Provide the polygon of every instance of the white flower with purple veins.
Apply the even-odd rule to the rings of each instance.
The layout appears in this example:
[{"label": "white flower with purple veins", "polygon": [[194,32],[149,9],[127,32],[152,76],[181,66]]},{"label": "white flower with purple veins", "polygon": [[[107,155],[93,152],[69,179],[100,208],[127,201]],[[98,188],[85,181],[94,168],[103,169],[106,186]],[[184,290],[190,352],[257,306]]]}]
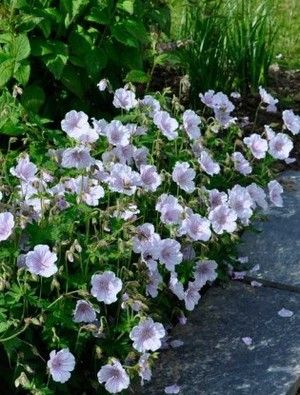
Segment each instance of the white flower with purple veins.
[{"label": "white flower with purple veins", "polygon": [[227,128],[231,124],[235,122],[235,118],[230,116],[230,113],[234,110],[235,106],[233,104],[229,99],[228,96],[221,92],[219,92],[214,95],[212,102],[212,109],[213,107],[215,117],[220,124],[224,127]]},{"label": "white flower with purple veins", "polygon": [[278,99],[273,98],[273,96],[268,93],[267,92],[265,89],[260,86],[259,89],[259,93],[261,97],[261,101],[265,104],[267,104],[267,109],[266,107],[267,112],[277,112],[277,109],[276,104],[278,103]]},{"label": "white flower with purple veins", "polygon": [[78,176],[77,178],[73,178],[65,182],[66,188],[70,189],[74,193],[81,197],[86,204],[90,206],[98,206],[100,198],[104,197],[104,189],[99,185],[97,180],[91,179],[86,176]]},{"label": "white flower with purple veins", "polygon": [[84,147],[76,147],[74,148],[68,148],[63,152],[61,165],[65,168],[73,168],[82,169],[90,167],[94,162],[94,160],[91,156],[88,149]]},{"label": "white flower with purple veins", "polygon": [[104,130],[107,137],[109,143],[116,146],[126,146],[129,144],[130,140],[130,133],[128,128],[124,126],[121,122],[117,120],[113,120],[106,126]]},{"label": "white flower with purple veins", "polygon": [[164,390],[165,394],[178,394],[180,391],[181,387],[176,384],[172,384],[174,385],[166,386]]},{"label": "white flower with purple veins", "polygon": [[192,214],[187,217],[187,218],[183,220],[180,228],[179,231],[180,234],[187,234],[192,240],[199,241],[207,241],[211,238],[210,221],[207,219],[202,217],[198,214]]},{"label": "white flower with purple veins", "polygon": [[275,180],[268,182],[269,197],[270,201],[276,206],[279,207],[283,207],[283,200],[281,194],[283,193],[283,189],[281,185]]},{"label": "white flower with purple veins", "polygon": [[238,152],[234,152],[231,156],[232,161],[233,159],[235,170],[244,175],[246,175],[251,174],[252,170],[252,166],[250,164],[248,160],[246,160],[242,153]]},{"label": "white flower with purple veins", "polygon": [[201,119],[194,111],[190,110],[186,110],[183,114],[183,126],[190,139],[193,140],[199,139],[201,135],[200,127],[199,126],[201,123]]},{"label": "white flower with purple veins", "polygon": [[47,363],[47,366],[49,370],[53,380],[56,382],[63,383],[67,382],[71,378],[71,373],[74,369],[75,365],[75,359],[73,355],[67,347],[57,352],[54,350],[50,352],[50,358]]},{"label": "white flower with purple veins", "polygon": [[94,129],[99,136],[105,136],[105,128],[108,124],[108,122],[104,119],[97,120],[94,118],[92,118],[92,121]]},{"label": "white flower with purple veins", "polygon": [[161,323],[154,322],[152,318],[148,318],[140,323],[132,329],[129,335],[130,339],[133,340],[133,346],[136,350],[140,352],[153,351],[153,352],[157,350],[161,347],[161,340],[166,334],[164,327]]},{"label": "white flower with purple veins", "polygon": [[145,353],[140,356],[138,363],[139,373],[140,378],[141,376],[141,385],[145,384],[144,383],[144,381],[150,381],[151,379],[152,374],[149,362],[150,353]]},{"label": "white flower with purple veins", "polygon": [[144,147],[143,147],[136,149],[134,152],[133,157],[136,167],[139,169],[141,165],[146,165],[147,163],[147,159],[149,152],[148,148]]},{"label": "white flower with purple veins", "polygon": [[75,309],[73,315],[73,321],[77,323],[85,322],[86,323],[90,323],[95,321],[96,319],[96,312],[90,303],[84,300],[81,300],[77,301]]},{"label": "white flower with purple veins", "polygon": [[99,137],[99,136],[95,129],[91,128],[88,122],[88,116],[82,111],[78,112],[73,110],[66,114],[64,119],[61,122],[61,126],[62,130],[66,132],[69,137],[73,138],[78,141],[90,143],[95,142]]},{"label": "white flower with purple veins", "polygon": [[141,253],[144,249],[148,247],[149,244],[154,244],[159,242],[160,241],[160,237],[155,231],[154,225],[150,223],[146,223],[142,225],[141,225],[136,228],[136,236],[134,236],[132,240],[133,244],[133,251],[136,253]]},{"label": "white flower with purple veins", "polygon": [[205,91],[204,95],[200,93],[199,96],[203,104],[210,108],[213,108],[213,100],[215,93],[215,91],[214,90],[210,90],[206,92]]},{"label": "white flower with purple veins", "polygon": [[214,161],[213,160],[211,156],[205,151],[202,151],[198,160],[202,170],[206,172],[208,175],[212,176],[215,174],[219,174],[220,170],[220,167],[218,163]]},{"label": "white flower with purple veins", "polygon": [[12,233],[12,231],[15,225],[15,223],[13,215],[9,212],[2,212],[4,213],[0,213],[0,241],[3,241],[8,239]]},{"label": "white flower with purple veins", "polygon": [[217,274],[216,270],[218,266],[216,262],[213,260],[203,260],[197,262],[194,274],[195,282],[197,284],[201,287],[205,285],[207,281],[213,282],[217,278]]},{"label": "white flower with purple veins", "polygon": [[143,189],[147,191],[154,192],[155,192],[162,182],[161,177],[157,172],[157,170],[156,166],[150,165],[141,165],[140,168],[140,173],[142,184]]},{"label": "white flower with purple veins", "polygon": [[131,144],[127,144],[129,145],[123,146],[119,145],[119,146],[114,147],[111,152],[112,152],[120,163],[125,164],[131,165],[133,162],[134,146]]},{"label": "white flower with purple veins", "polygon": [[26,154],[21,156],[18,160],[17,166],[15,167],[10,168],[10,173],[14,176],[18,178],[22,181],[26,183],[31,182],[36,180],[36,176],[35,175],[37,171],[37,167],[31,162],[30,161],[29,156]]},{"label": "white flower with purple veins", "polygon": [[146,108],[148,112],[148,115],[152,118],[156,112],[158,112],[160,109],[160,105],[159,101],[154,98],[153,96],[149,95],[145,95],[143,99],[139,101],[141,107]]},{"label": "white flower with purple veins", "polygon": [[127,89],[121,88],[120,88],[115,91],[113,102],[114,107],[123,109],[127,111],[137,106],[138,103],[136,99],[135,94],[133,91]]},{"label": "white flower with purple veins", "polygon": [[225,205],[221,205],[219,206],[218,206],[210,212],[208,217],[211,222],[214,232],[218,234],[223,234],[224,231],[231,233],[235,231],[237,227],[236,220],[237,220],[237,216],[236,212]]},{"label": "white flower with purple veins", "polygon": [[180,251],[181,247],[180,243],[173,239],[168,238],[168,239],[161,240],[159,244],[159,259],[160,263],[164,264],[166,268],[170,271],[174,271],[175,270],[175,266],[181,263],[183,258],[182,254]]},{"label": "white flower with purple veins", "polygon": [[115,360],[112,364],[103,365],[97,374],[98,380],[100,384],[105,383],[105,389],[110,393],[115,394],[120,392],[128,388],[130,383],[130,379],[124,368],[122,366],[119,361]]},{"label": "white flower with purple veins", "polygon": [[285,134],[283,133],[279,133],[270,139],[269,144],[269,152],[272,157],[276,159],[283,160],[288,158],[290,153],[293,148],[293,143],[289,137]]},{"label": "white flower with purple veins", "polygon": [[153,123],[159,128],[164,136],[169,140],[173,140],[177,138],[179,133],[175,130],[177,130],[179,125],[178,124],[177,120],[171,117],[169,113],[165,111],[159,111],[154,114]]},{"label": "white flower with purple veins", "polygon": [[184,294],[184,298],[185,306],[188,311],[192,311],[198,303],[201,297],[200,293],[199,292],[201,287],[196,283],[194,282],[189,282],[188,285],[188,287]]},{"label": "white flower with purple veins", "polygon": [[255,158],[260,159],[264,158],[268,149],[268,143],[266,139],[261,138],[258,134],[255,133],[250,135],[250,137],[246,137],[242,140],[250,150]]},{"label": "white flower with purple veins", "polygon": [[161,213],[161,218],[160,216],[161,221],[165,224],[177,224],[181,222],[181,216],[183,212],[183,207],[178,203],[178,199],[171,195],[164,194],[159,197],[159,198],[155,207],[155,209]]},{"label": "white flower with purple veins", "polygon": [[184,300],[185,294],[183,284],[178,280],[176,272],[172,272],[170,278],[169,284],[169,288],[174,295],[180,300]]},{"label": "white flower with purple veins", "polygon": [[300,133],[300,117],[299,115],[295,115],[293,111],[291,110],[285,110],[284,112],[283,110],[282,116],[284,123],[285,127],[294,135],[296,135]]},{"label": "white flower with purple veins", "polygon": [[251,197],[246,188],[243,187],[239,185],[235,185],[228,193],[229,198],[228,201],[229,207],[233,209],[241,220],[245,220],[249,219],[252,215],[253,211],[251,207],[253,206],[253,202]]},{"label": "white flower with purple veins", "polygon": [[216,189],[206,191],[209,193],[209,199],[210,209],[212,210],[217,207],[226,203],[228,198],[227,194],[224,192],[220,192],[220,191]]},{"label": "white flower with purple veins", "polygon": [[267,210],[268,206],[268,204],[266,200],[266,194],[263,189],[256,184],[254,183],[253,183],[246,187],[246,188],[252,200],[253,204],[253,208],[257,208],[255,207],[258,206],[262,208],[263,210]]},{"label": "white flower with purple veins", "polygon": [[157,297],[158,293],[158,289],[159,285],[163,282],[163,279],[161,275],[158,270],[150,271],[149,269],[148,276],[148,282],[146,288],[146,295],[149,295],[153,298]]},{"label": "white flower with purple veins", "polygon": [[137,186],[140,186],[141,182],[140,176],[138,172],[133,171],[131,167],[123,164],[114,164],[111,170],[109,179],[108,181],[110,190],[116,192],[122,193],[129,196],[133,195],[136,192]]},{"label": "white flower with purple veins", "polygon": [[57,260],[57,255],[50,251],[49,245],[36,245],[33,250],[34,251],[29,251],[26,255],[26,259],[25,261],[27,269],[33,274],[39,275],[47,278],[51,276],[59,270],[55,264]]},{"label": "white flower with purple veins", "polygon": [[175,183],[182,189],[186,192],[188,193],[192,193],[195,189],[195,185],[194,181],[193,181],[196,175],[196,173],[194,169],[190,168],[190,164],[186,162],[180,163],[181,162],[176,162],[172,174],[172,178]]},{"label": "white flower with purple veins", "polygon": [[110,304],[117,301],[117,294],[121,291],[122,287],[122,282],[112,271],[107,271],[102,274],[95,274],[92,276],[91,283],[92,287],[91,289],[91,293],[97,300],[106,304]]}]

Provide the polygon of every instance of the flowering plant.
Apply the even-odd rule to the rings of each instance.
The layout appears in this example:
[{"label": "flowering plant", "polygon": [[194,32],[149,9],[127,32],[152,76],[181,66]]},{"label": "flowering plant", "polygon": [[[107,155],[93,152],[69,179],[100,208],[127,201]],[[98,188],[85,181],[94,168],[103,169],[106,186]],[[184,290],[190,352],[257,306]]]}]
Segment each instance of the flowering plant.
[{"label": "flowering plant", "polygon": [[[173,114],[168,111],[167,96],[136,98],[134,87],[125,86],[114,92],[113,105],[123,113],[112,121],[89,119],[85,112],[69,111],[61,123],[62,133],[53,135],[47,146],[47,155],[36,155],[42,148],[33,142],[18,156],[10,152],[3,158],[1,190],[0,236],[1,248],[0,342],[14,368],[13,378],[8,374],[8,388],[14,382],[15,386],[24,388],[33,394],[53,394],[101,391],[115,393],[125,390],[139,377],[142,383],[151,379],[151,367],[160,348],[168,343],[167,328],[170,323],[186,323],[185,310],[191,311],[198,304],[203,287],[226,273],[230,265],[236,262],[232,252],[241,230],[249,225],[258,207],[266,211],[269,204],[282,207],[282,186],[271,178],[270,164],[277,159],[288,161],[293,144],[288,133],[276,132],[267,126],[262,134],[255,133],[245,136],[238,118],[233,116],[234,105],[224,93],[210,91],[200,96],[201,101],[214,112],[214,116],[206,119],[190,109],[184,111],[177,101],[173,100]],[[299,118],[290,110],[283,115],[284,128],[294,134],[299,133]],[[110,84],[107,80],[98,87],[104,90]]]}]

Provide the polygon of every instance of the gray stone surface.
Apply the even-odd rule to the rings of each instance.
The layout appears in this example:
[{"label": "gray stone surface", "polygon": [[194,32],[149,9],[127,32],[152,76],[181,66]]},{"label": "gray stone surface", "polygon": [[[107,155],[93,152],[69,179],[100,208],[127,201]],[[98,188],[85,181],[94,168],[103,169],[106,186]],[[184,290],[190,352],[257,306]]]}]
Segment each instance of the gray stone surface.
[{"label": "gray stone surface", "polygon": [[[181,386],[180,395],[279,395],[294,394],[299,385],[298,380],[300,374],[300,294],[266,287],[256,288],[237,282],[233,282],[224,288],[214,287],[207,292],[185,326],[177,326],[172,333],[174,339],[184,340],[184,345],[179,348],[162,351],[154,372],[153,380],[150,384],[134,392],[143,395],[155,395],[164,394],[164,387],[176,383]],[[283,307],[294,311],[294,316],[287,318],[280,317],[277,312]],[[246,346],[241,339],[247,336],[254,338],[252,346]]]},{"label": "gray stone surface", "polygon": [[293,171],[289,171],[284,173],[279,179],[285,190],[283,195],[284,203],[284,208],[272,208],[268,210],[267,215],[268,220],[255,225],[264,233],[259,234],[247,232],[243,235],[242,239],[244,243],[240,246],[241,255],[249,257],[249,262],[251,266],[258,264],[260,265],[260,271],[251,274],[252,276],[268,280],[293,286],[299,286],[300,291],[300,172]]}]

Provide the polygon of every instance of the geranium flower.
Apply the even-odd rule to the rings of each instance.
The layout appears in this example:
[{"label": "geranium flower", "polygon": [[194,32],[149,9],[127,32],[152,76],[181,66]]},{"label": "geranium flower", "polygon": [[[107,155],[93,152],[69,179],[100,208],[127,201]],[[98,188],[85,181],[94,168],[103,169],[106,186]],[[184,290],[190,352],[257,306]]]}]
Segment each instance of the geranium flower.
[{"label": "geranium flower", "polygon": [[90,303],[84,300],[78,300],[73,314],[73,321],[77,323],[83,322],[88,323],[94,322],[96,319],[96,312]]},{"label": "geranium flower", "polygon": [[237,227],[236,221],[237,219],[237,215],[235,211],[231,209],[227,206],[223,204],[223,205],[218,206],[210,212],[208,217],[211,222],[213,230],[218,234],[222,234],[225,230],[229,233],[231,233],[235,231]]},{"label": "geranium flower", "polygon": [[253,204],[253,208],[257,207],[256,206],[256,205],[260,206],[263,210],[266,210],[268,208],[268,204],[266,200],[266,194],[263,189],[256,184],[254,183],[253,183],[246,187],[246,188],[252,200]]},{"label": "geranium flower", "polygon": [[73,168],[82,169],[90,167],[94,162],[94,160],[91,156],[89,152],[89,149],[84,147],[74,147],[76,148],[71,148],[65,149],[62,155],[62,164],[61,162],[62,167],[67,168]]},{"label": "geranium flower", "polygon": [[130,196],[134,194],[137,188],[141,182],[140,176],[137,172],[133,171],[131,167],[123,164],[114,164],[111,170],[109,179],[108,180],[109,186],[111,190],[117,192],[125,194]]},{"label": "geranium flower", "polygon": [[153,352],[157,350],[161,347],[161,340],[166,334],[165,330],[162,324],[153,321],[152,318],[147,318],[132,329],[129,335],[130,339],[133,340],[133,346],[136,350],[140,352],[153,351]]},{"label": "geranium flower", "polygon": [[134,161],[137,168],[139,169],[141,165],[146,165],[147,163],[147,159],[149,152],[148,148],[144,147],[139,148],[135,149],[133,156]]},{"label": "geranium flower", "polygon": [[162,194],[159,198],[156,204],[155,209],[161,213],[161,218],[160,216],[161,221],[165,224],[177,224],[181,222],[181,216],[183,212],[183,207],[178,203],[178,199],[171,195],[166,194]]},{"label": "geranium flower", "polygon": [[102,274],[95,274],[92,276],[91,283],[92,287],[91,289],[91,293],[97,300],[106,304],[110,304],[117,301],[117,294],[121,291],[122,287],[122,282],[112,271],[107,271]]},{"label": "geranium flower", "polygon": [[105,388],[108,392],[113,394],[121,392],[123,390],[128,388],[130,383],[130,379],[124,368],[122,366],[119,361],[115,360],[112,364],[108,364],[101,367],[101,368],[97,374],[97,377],[100,384],[105,383]]},{"label": "geranium flower", "polygon": [[165,111],[157,111],[154,115],[153,121],[155,125],[159,128],[164,136],[169,140],[173,140],[177,138],[178,134],[176,130],[179,126],[177,120],[171,117],[169,113]]},{"label": "geranium flower", "polygon": [[191,169],[189,163],[185,162],[181,163],[180,162],[176,162],[172,174],[172,178],[175,183],[182,189],[186,192],[188,193],[192,193],[195,189],[195,185],[194,181],[193,181],[196,175],[195,169]]},{"label": "geranium flower", "polygon": [[189,282],[188,285],[188,287],[184,294],[184,298],[185,306],[188,311],[192,311],[198,303],[201,297],[200,293],[199,292],[201,288],[196,282]]},{"label": "geranium flower", "polygon": [[161,181],[161,176],[158,174],[156,166],[150,165],[141,165],[140,168],[140,173],[142,185],[143,189],[147,191],[154,192],[158,189],[157,188],[161,185],[162,179]]},{"label": "geranium flower", "polygon": [[275,136],[270,139],[269,144],[269,152],[273,158],[281,160],[287,159],[288,158],[290,153],[293,148],[293,143],[287,135],[282,133],[277,133]]},{"label": "geranium flower", "polygon": [[17,166],[15,167],[10,168],[10,173],[14,176],[18,178],[22,181],[26,183],[34,181],[38,178],[36,178],[37,167],[31,162],[30,161],[28,154],[23,154],[18,160]]},{"label": "geranium flower", "polygon": [[61,122],[61,127],[63,131],[67,133],[68,136],[77,140],[80,140],[81,135],[86,133],[90,126],[88,122],[88,115],[86,114],[82,111],[78,112],[74,110],[71,111],[67,113],[66,113],[65,117]]},{"label": "geranium flower", "polygon": [[0,213],[0,241],[3,241],[8,239],[12,233],[12,231],[15,225],[15,223],[13,215],[9,212],[2,212],[4,213]]},{"label": "geranium flower", "polygon": [[104,130],[107,137],[109,143],[116,146],[126,146],[129,144],[130,138],[130,133],[127,127],[124,126],[121,122],[117,120],[113,120],[106,126]]},{"label": "geranium flower", "polygon": [[278,207],[282,207],[283,205],[283,200],[281,194],[283,193],[283,189],[281,185],[275,180],[268,182],[268,184],[269,196],[270,200],[274,205]]},{"label": "geranium flower", "polygon": [[207,190],[207,191],[209,195],[209,199],[210,209],[212,210],[217,207],[227,202],[228,198],[227,194],[224,192],[220,192],[220,191],[216,189],[211,189],[213,190]]},{"label": "geranium flower", "polygon": [[264,158],[268,149],[268,141],[262,138],[257,134],[255,133],[250,135],[250,137],[246,137],[242,140],[250,150],[255,158],[260,159]]},{"label": "geranium flower", "polygon": [[192,240],[199,241],[207,241],[210,239],[211,235],[210,225],[210,221],[205,218],[202,217],[198,214],[192,214],[187,217],[187,218],[183,220],[180,228],[179,231],[180,234],[187,234]]},{"label": "geranium flower", "polygon": [[55,382],[64,383],[70,379],[71,373],[74,369],[75,365],[75,359],[73,355],[67,347],[57,352],[54,349],[50,354],[50,358],[47,363],[47,366],[53,379]]},{"label": "geranium flower", "polygon": [[139,101],[139,103],[142,108],[146,108],[149,116],[150,117],[152,118],[156,112],[158,112],[160,109],[160,105],[159,101],[154,98],[153,96],[149,95],[145,95],[143,99]]},{"label": "geranium flower", "polygon": [[239,185],[235,185],[228,193],[229,198],[228,199],[228,203],[229,207],[236,211],[237,217],[243,220],[247,220],[248,219],[252,216],[253,212],[252,208],[253,204],[251,197],[246,188],[242,187]]},{"label": "geranium flower", "polygon": [[104,78],[106,79],[101,79],[97,85],[98,88],[100,92],[104,91],[108,88],[109,84],[109,83],[108,79]]},{"label": "geranium flower", "polygon": [[250,164],[248,160],[246,160],[242,153],[238,152],[234,152],[231,156],[231,158],[233,161],[235,170],[242,174],[246,176],[246,175],[251,174],[252,170],[252,166]]},{"label": "geranium flower", "polygon": [[267,104],[267,109],[266,107],[267,112],[277,112],[277,109],[276,104],[278,103],[278,99],[273,98],[273,96],[268,93],[267,92],[265,89],[260,86],[259,89],[259,93],[261,97],[261,101],[266,104]]},{"label": "geranium flower", "polygon": [[145,384],[144,383],[144,381],[150,381],[152,376],[152,374],[149,361],[150,355],[149,353],[145,353],[141,355],[138,362],[139,373],[138,373],[141,378],[141,385]]},{"label": "geranium flower", "polygon": [[71,178],[65,182],[65,187],[71,190],[71,192],[75,193],[82,198],[85,203],[90,206],[97,206],[100,198],[104,197],[104,189],[99,185],[97,180],[93,179],[89,179],[89,177],[85,176],[79,176],[76,178]]},{"label": "geranium flower", "polygon": [[295,135],[299,134],[300,130],[300,117],[299,115],[295,115],[293,111],[291,110],[285,110],[284,112],[283,110],[282,116],[284,123],[285,127],[290,131],[291,131],[293,135]]},{"label": "geranium flower", "polygon": [[201,137],[201,133],[199,125],[201,124],[201,119],[194,111],[190,110],[186,110],[183,114],[183,126],[188,136],[191,140],[195,140]]},{"label": "geranium flower", "polygon": [[134,236],[132,240],[133,244],[133,251],[136,253],[140,253],[146,249],[144,248],[147,248],[149,244],[155,245],[155,244],[159,243],[160,239],[160,237],[155,231],[154,225],[150,223],[146,223],[141,225],[136,228],[136,236]]},{"label": "geranium flower", "polygon": [[128,111],[133,108],[137,106],[138,103],[135,97],[135,93],[130,90],[122,88],[120,88],[116,90],[114,95],[113,104],[116,108],[120,108],[125,110]]},{"label": "geranium flower", "polygon": [[180,251],[181,246],[180,243],[173,239],[165,239],[160,241],[158,248],[159,248],[159,259],[161,263],[165,265],[165,266],[169,271],[173,271],[174,270],[176,265],[180,264],[182,261],[182,254]]},{"label": "geranium flower", "polygon": [[151,270],[148,271],[148,282],[146,288],[146,294],[151,296],[153,298],[157,297],[158,293],[158,289],[159,285],[163,282],[163,279],[161,275],[158,270],[149,271]]},{"label": "geranium flower", "polygon": [[50,251],[49,245],[36,245],[33,250],[34,251],[29,251],[26,255],[26,259],[25,261],[27,269],[33,274],[39,275],[47,278],[51,276],[56,273],[58,269],[55,263],[57,260],[57,255]]},{"label": "geranium flower", "polygon": [[199,163],[203,171],[204,171],[211,176],[212,176],[215,174],[219,174],[220,170],[220,167],[218,163],[214,161],[213,160],[211,156],[205,151],[202,151],[198,160]]},{"label": "geranium flower", "polygon": [[196,262],[196,265],[194,273],[195,283],[199,286],[201,287],[205,285],[207,281],[209,281],[213,282],[217,278],[217,274],[216,270],[218,266],[216,262],[213,260],[204,260]]}]

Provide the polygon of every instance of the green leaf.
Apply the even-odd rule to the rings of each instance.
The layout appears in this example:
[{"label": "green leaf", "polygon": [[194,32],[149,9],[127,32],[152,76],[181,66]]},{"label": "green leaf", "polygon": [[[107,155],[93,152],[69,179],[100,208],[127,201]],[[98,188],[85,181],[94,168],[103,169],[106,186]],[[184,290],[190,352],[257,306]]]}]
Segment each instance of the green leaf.
[{"label": "green leaf", "polygon": [[117,7],[118,8],[124,11],[125,11],[131,15],[134,13],[134,6],[135,0],[125,0],[118,2]]},{"label": "green leaf", "polygon": [[21,102],[26,109],[33,112],[38,112],[40,108],[43,104],[45,100],[45,94],[42,88],[36,85],[31,85],[27,87],[26,88],[22,96]]},{"label": "green leaf", "polygon": [[60,80],[65,66],[68,60],[68,56],[61,54],[52,54],[44,57],[44,61],[46,65],[50,72],[54,75],[55,79]]},{"label": "green leaf", "polygon": [[93,7],[91,10],[90,15],[88,15],[85,19],[88,21],[100,24],[101,25],[109,25],[111,21],[112,15],[111,16],[111,11],[109,7],[104,7],[98,6],[100,7]]},{"label": "green leaf", "polygon": [[106,66],[107,62],[107,58],[106,54],[103,49],[99,48],[94,48],[86,54],[85,61],[88,74],[90,74],[93,79],[98,78],[100,78],[100,73],[102,69]]},{"label": "green leaf", "polygon": [[60,2],[60,6],[63,12],[66,14],[65,19],[65,26],[67,29],[82,12],[85,8],[85,7],[89,5],[89,0],[61,0]]},{"label": "green leaf", "polygon": [[4,322],[0,322],[0,333],[3,333],[4,332],[12,326],[12,322],[10,321],[6,321]]},{"label": "green leaf", "polygon": [[13,59],[11,59],[1,60],[1,56],[0,58],[0,86],[4,86],[10,79],[13,75],[15,63]]},{"label": "green leaf", "polygon": [[16,26],[18,29],[18,31],[25,32],[27,32],[33,30],[44,18],[40,16],[36,16],[28,14],[22,14],[24,15],[20,15],[20,19],[16,25]]},{"label": "green leaf", "polygon": [[22,62],[24,63],[20,64],[16,71],[14,73],[14,77],[20,84],[25,85],[26,85],[29,79],[30,75],[30,63],[28,62]]},{"label": "green leaf", "polygon": [[16,37],[11,41],[10,48],[10,53],[13,58],[17,61],[20,61],[27,58],[29,56],[30,52],[30,45],[28,37],[24,34],[23,34]]},{"label": "green leaf", "polygon": [[126,82],[141,83],[146,83],[148,82],[150,78],[148,74],[141,70],[132,70],[126,75],[125,80]]},{"label": "green leaf", "polygon": [[120,42],[128,46],[133,47],[139,47],[140,43],[147,41],[147,33],[142,23],[132,20],[126,20],[119,22],[112,26],[111,33],[114,38]]},{"label": "green leaf", "polygon": [[82,78],[81,78],[77,68],[73,66],[68,64],[64,69],[61,78],[62,83],[73,93],[80,98],[82,98],[84,94],[84,88],[82,84]]}]

